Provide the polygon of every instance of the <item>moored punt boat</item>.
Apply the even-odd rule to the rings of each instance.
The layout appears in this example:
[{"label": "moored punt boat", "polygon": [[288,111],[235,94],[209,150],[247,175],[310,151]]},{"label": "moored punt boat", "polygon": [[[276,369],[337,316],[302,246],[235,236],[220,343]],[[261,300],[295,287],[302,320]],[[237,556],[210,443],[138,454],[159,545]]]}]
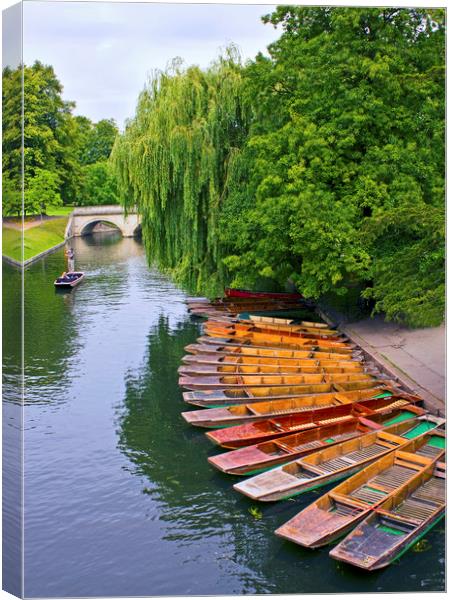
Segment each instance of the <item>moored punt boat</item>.
[{"label": "moored punt boat", "polygon": [[319,357],[311,357],[308,351],[306,358],[290,358],[267,356],[250,356],[239,354],[225,354],[212,352],[214,353],[210,353],[190,354],[183,357],[182,362],[193,370],[205,369],[207,366],[210,370],[215,369],[216,372],[232,372],[237,366],[252,367],[279,367],[296,368],[302,366],[337,366],[350,367],[357,370],[367,365],[362,359],[350,360],[346,357],[341,357],[333,359]]},{"label": "moored punt boat", "polygon": [[191,313],[210,311],[220,314],[223,313],[236,315],[242,312],[252,313],[253,312],[271,312],[296,310],[304,307],[302,303],[295,301],[260,299],[250,299],[246,300],[226,299],[227,300],[214,301],[210,303],[198,302],[189,303],[188,308]]},{"label": "moored punt boat", "polygon": [[[236,475],[250,475],[294,460],[324,447],[329,447],[335,444],[364,434],[386,426],[383,422],[375,422],[370,415],[368,418],[354,417],[321,427],[313,428],[297,433],[292,433],[279,438],[216,455],[208,458],[209,463],[225,473]],[[404,420],[422,415],[426,412],[413,406],[414,411],[405,411]]]},{"label": "moored punt boat", "polygon": [[292,396],[286,399],[266,401],[223,407],[190,411],[181,413],[183,418],[189,423],[193,425],[212,428],[264,420],[282,415],[294,414],[315,409],[315,408],[330,407],[351,402],[357,402],[364,398],[374,397],[381,392],[387,391],[388,387],[383,385],[377,388],[361,389],[351,394],[334,393],[328,393],[302,396],[297,398]]},{"label": "moored punt boat", "polygon": [[321,329],[317,327],[313,327],[307,324],[282,323],[277,318],[270,321],[245,321],[243,320],[237,321],[226,320],[224,321],[217,318],[205,322],[203,326],[205,331],[218,331],[218,334],[223,336],[234,335],[239,332],[259,331],[272,333],[277,332],[285,334],[292,334],[296,333],[316,339],[328,339],[338,341],[343,341],[348,338],[336,330],[328,329]]},{"label": "moored punt boat", "polygon": [[198,390],[183,392],[183,398],[186,403],[208,409],[213,409],[236,405],[251,404],[262,402],[285,401],[302,399],[314,394],[331,394],[347,391],[361,391],[370,389],[374,390],[376,395],[378,389],[393,386],[394,382],[373,379],[371,380],[361,380],[349,382],[337,383],[304,384],[291,386],[267,387],[256,387],[232,388],[213,390]]},{"label": "moored punt boat", "polygon": [[266,339],[264,334],[264,340],[261,336],[259,339],[251,337],[245,338],[202,336],[196,340],[203,344],[210,344],[216,347],[238,347],[270,349],[275,350],[310,351],[325,352],[338,354],[351,355],[357,350],[350,344],[335,343],[332,347],[329,343],[323,340],[296,339],[284,338],[277,336],[273,340]]},{"label": "moored punt boat", "polygon": [[403,450],[390,453],[349,478],[322,496],[275,531],[276,535],[309,548],[316,548],[331,543],[349,531],[392,495],[400,491],[418,475],[444,455],[445,438],[444,433],[433,430],[407,444]]},{"label": "moored punt boat", "polygon": [[255,324],[263,323],[266,324],[271,323],[271,324],[294,325],[300,326],[306,328],[319,330],[324,331],[337,333],[337,330],[331,329],[327,323],[321,322],[302,320],[299,322],[295,322],[294,318],[287,319],[280,317],[269,316],[254,314],[250,314],[249,319],[239,316],[240,321],[251,322]]},{"label": "moored punt boat", "polygon": [[[308,348],[301,350],[290,345],[286,346],[273,347],[266,345],[252,345],[248,343],[242,344],[236,342],[226,343],[222,340],[216,338],[200,337],[196,343],[187,345],[184,349],[194,356],[207,354],[211,357],[216,356],[221,357],[239,357],[237,356],[250,357],[283,358],[296,360],[309,358],[335,360],[352,360],[356,357],[360,357],[362,353],[350,351],[341,353],[324,351],[315,351],[315,349]],[[183,362],[187,362],[187,357],[185,357]]]},{"label": "moored punt boat", "polygon": [[379,569],[389,565],[406,551],[439,521],[445,516],[445,463],[438,463],[419,475],[399,492],[389,498],[378,507],[339,544],[330,551],[330,556],[335,559],[369,571]]},{"label": "moored punt boat", "polygon": [[264,501],[276,501],[303,493],[349,476],[392,451],[403,448],[412,439],[445,422],[441,419],[428,415],[392,425],[387,428],[320,450],[309,455],[250,478],[233,486],[235,490],[255,500]]},{"label": "moored punt boat", "polygon": [[230,288],[228,287],[224,289],[225,297],[234,298],[257,298],[293,300],[302,300],[303,296],[297,292],[293,293],[287,292],[275,292],[255,291],[238,288]]},{"label": "moored punt boat", "polygon": [[208,458],[209,463],[222,472],[233,475],[252,475],[301,457],[323,447],[326,447],[370,432],[374,429],[360,423],[359,418],[351,418],[334,424],[310,429],[302,432],[284,436],[277,439],[219,454]]},{"label": "moored punt boat", "polygon": [[378,398],[362,398],[358,401],[326,408],[321,408],[296,414],[282,416],[257,422],[253,422],[221,429],[206,432],[206,436],[215,444],[226,448],[235,449],[270,440],[278,439],[292,433],[346,421],[356,417],[368,418],[367,426],[385,424],[390,426],[392,419],[405,420],[426,414],[423,409],[410,404],[410,399],[403,396],[394,396],[389,392],[385,392]]},{"label": "moored punt boat", "polygon": [[[374,378],[369,374],[360,372],[356,373],[343,372],[340,368],[322,368],[321,372],[315,373],[288,375],[236,374],[216,376],[204,376],[194,377],[184,376],[179,378],[179,385],[189,390],[206,390],[245,389],[249,387],[256,388],[278,388],[280,387],[338,383],[361,382],[371,381]],[[305,393],[312,393],[308,391]]]},{"label": "moored punt boat", "polygon": [[79,284],[83,280],[84,276],[84,272],[80,272],[70,271],[71,272],[64,273],[54,281],[54,286],[57,288],[72,288]]},{"label": "moored punt boat", "polygon": [[241,359],[236,359],[232,362],[206,363],[201,360],[195,361],[191,361],[179,367],[178,371],[179,375],[184,376],[196,377],[205,376],[217,376],[225,374],[244,373],[251,376],[263,374],[268,375],[307,373],[332,372],[369,372],[370,367],[359,361],[349,361],[325,360],[308,359],[295,361],[288,359],[256,359],[251,358],[245,362]]},{"label": "moored punt boat", "polygon": [[211,337],[229,337],[256,340],[260,339],[265,340],[288,341],[292,344],[292,340],[309,340],[316,343],[328,344],[332,347],[337,345],[342,346],[346,345],[347,341],[347,337],[340,335],[328,335],[321,332],[300,328],[291,327],[255,325],[247,326],[234,323],[226,323],[218,321],[207,321],[203,327],[204,333]]}]

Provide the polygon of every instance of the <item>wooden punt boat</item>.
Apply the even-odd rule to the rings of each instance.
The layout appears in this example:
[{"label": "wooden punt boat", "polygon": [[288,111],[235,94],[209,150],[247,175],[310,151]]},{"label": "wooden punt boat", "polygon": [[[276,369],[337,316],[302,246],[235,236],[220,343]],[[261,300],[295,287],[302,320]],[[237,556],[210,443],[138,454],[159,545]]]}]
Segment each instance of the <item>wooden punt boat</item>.
[{"label": "wooden punt boat", "polygon": [[302,300],[303,296],[297,292],[293,293],[285,292],[275,292],[253,291],[244,289],[236,288],[232,288],[226,287],[224,290],[225,296],[229,298],[259,298],[283,300]]},{"label": "wooden punt boat", "polygon": [[230,388],[214,390],[197,390],[182,392],[183,399],[188,404],[211,410],[216,409],[220,410],[224,407],[231,407],[266,402],[298,400],[314,394],[326,395],[340,392],[372,389],[376,390],[390,386],[394,386],[395,382],[374,379],[337,383],[304,384],[291,386],[259,387]]},{"label": "wooden punt boat", "polygon": [[306,358],[290,358],[266,356],[250,356],[239,354],[233,354],[209,353],[196,355],[187,355],[182,358],[184,365],[190,368],[192,372],[204,372],[208,371],[214,374],[218,373],[233,372],[239,366],[252,368],[279,368],[284,367],[289,369],[302,367],[327,366],[340,366],[358,370],[366,365],[362,359],[352,360],[342,357],[331,359],[320,357],[310,357],[308,352]]},{"label": "wooden punt boat", "polygon": [[183,376],[179,378],[179,385],[189,390],[221,390],[230,389],[265,388],[271,387],[275,388],[291,386],[307,386],[317,384],[346,383],[359,381],[360,382],[370,381],[373,379],[372,375],[361,372],[355,373],[344,372],[339,368],[327,368],[321,368],[321,372],[317,373],[289,375],[238,374],[215,376],[203,376],[195,377]]},{"label": "wooden punt boat", "polygon": [[384,568],[398,558],[442,519],[445,514],[445,463],[436,463],[418,476],[401,490],[380,505],[339,544],[330,552],[330,556],[335,559],[369,571]]},{"label": "wooden punt boat", "polygon": [[327,372],[331,373],[362,372],[369,372],[376,369],[358,361],[340,361],[308,359],[295,361],[288,359],[260,359],[252,358],[246,361],[239,358],[232,362],[204,363],[202,360],[194,361],[181,365],[178,369],[179,375],[192,377],[219,376],[226,374],[245,374],[250,376],[269,375],[289,375],[294,374]]},{"label": "wooden punt boat", "polygon": [[199,303],[192,303],[188,305],[188,310],[192,313],[207,311],[213,311],[217,313],[236,314],[243,312],[263,312],[286,311],[295,310],[303,308],[303,304],[296,301],[280,301],[261,299],[250,299],[246,301],[231,300],[227,301],[215,301],[208,304],[203,302]]},{"label": "wooden punt boat", "polygon": [[260,348],[270,348],[274,350],[312,351],[323,352],[347,355],[351,355],[357,350],[350,344],[342,344],[331,346],[323,340],[293,339],[283,338],[279,336],[271,340],[251,337],[247,338],[221,337],[202,336],[197,339],[198,343],[207,344],[229,348],[235,347]]},{"label": "wooden punt boat", "polygon": [[54,281],[54,286],[57,288],[72,288],[79,284],[83,279],[85,275],[84,272],[80,272],[70,271],[71,272],[64,273]]},{"label": "wooden punt boat", "polygon": [[427,433],[406,445],[403,450],[390,453],[349,478],[322,496],[275,531],[276,535],[306,547],[317,548],[335,541],[353,528],[392,495],[402,490],[419,474],[444,455],[445,438],[444,432]]},{"label": "wooden punt boat", "polygon": [[208,457],[209,463],[222,472],[233,475],[252,475],[301,457],[312,452],[316,449],[324,447],[371,432],[371,428],[361,424],[360,420],[353,417],[335,424],[310,429],[273,440]]},{"label": "wooden punt boat", "polygon": [[256,340],[260,339],[268,341],[274,340],[279,341],[309,341],[325,345],[328,344],[332,347],[346,345],[348,339],[344,336],[338,335],[319,333],[312,330],[299,328],[284,328],[280,326],[243,326],[236,323],[230,323],[226,324],[219,321],[207,321],[203,326],[204,333],[211,337],[225,337],[242,338]]},{"label": "wooden punt boat", "polygon": [[319,408],[330,407],[349,402],[356,402],[364,398],[374,397],[381,392],[388,391],[388,386],[382,385],[377,387],[366,389],[361,388],[348,394],[334,393],[338,390],[330,389],[330,393],[305,395],[297,398],[292,396],[286,399],[257,402],[231,406],[182,412],[182,417],[190,424],[202,427],[213,428],[265,420],[283,415],[294,414]]},{"label": "wooden punt boat", "polygon": [[[248,343],[243,344],[233,343],[223,343],[216,338],[203,337],[201,336],[196,343],[187,345],[184,349],[191,354],[196,355],[207,354],[212,357],[217,356],[221,357],[242,356],[251,357],[284,358],[296,360],[309,358],[335,360],[352,360],[362,355],[360,353],[351,351],[336,353],[338,352],[317,351],[313,348],[307,348],[302,350],[288,346],[273,347],[266,345],[252,345]],[[187,362],[184,357],[184,362]]]},{"label": "wooden punt boat", "polygon": [[[209,462],[220,471],[234,475],[251,475],[304,456],[324,447],[329,447],[346,440],[351,439],[385,426],[384,422],[374,422],[371,417],[364,419],[356,416],[349,419],[340,421],[326,426],[309,429],[298,433],[293,433],[279,438],[216,455],[208,458]],[[406,411],[404,420],[425,414],[424,410],[413,407],[413,411]]]},{"label": "wooden punt boat", "polygon": [[205,331],[218,331],[218,335],[225,336],[233,335],[237,332],[243,332],[245,333],[255,331],[288,334],[292,334],[297,333],[306,337],[311,337],[314,339],[327,339],[335,341],[343,341],[347,339],[345,335],[341,334],[336,330],[330,329],[320,329],[317,327],[313,327],[306,325],[290,323],[282,323],[278,320],[271,319],[271,322],[263,321],[258,322],[241,320],[238,321],[224,320],[217,318],[206,321],[203,325]]},{"label": "wooden punt boat", "polygon": [[250,314],[249,319],[239,316],[240,322],[250,322],[254,324],[277,324],[295,326],[300,326],[300,327],[318,330],[321,332],[336,333],[337,335],[337,330],[331,329],[327,323],[321,322],[302,320],[298,323],[292,318],[288,319],[279,317],[261,315],[257,314]]},{"label": "wooden punt boat", "polygon": [[390,425],[397,422],[425,414],[424,410],[417,406],[411,405],[410,400],[419,401],[417,397],[394,395],[388,391],[380,394],[376,397],[364,398],[354,401],[349,391],[349,398],[353,402],[325,408],[321,408],[296,414],[287,415],[256,422],[252,422],[211,431],[205,433],[209,440],[215,444],[226,448],[235,449],[283,437],[295,432],[299,432],[318,427],[349,420],[355,417],[368,418],[370,423],[365,422],[366,426],[377,425],[377,429],[382,424]]},{"label": "wooden punt boat", "polygon": [[344,478],[362,469],[372,462],[397,449],[402,449],[412,439],[442,424],[446,421],[429,415],[391,425],[383,430],[373,432],[313,453],[305,457],[247,479],[233,486],[235,490],[255,500],[264,501],[276,501],[300,494]]}]

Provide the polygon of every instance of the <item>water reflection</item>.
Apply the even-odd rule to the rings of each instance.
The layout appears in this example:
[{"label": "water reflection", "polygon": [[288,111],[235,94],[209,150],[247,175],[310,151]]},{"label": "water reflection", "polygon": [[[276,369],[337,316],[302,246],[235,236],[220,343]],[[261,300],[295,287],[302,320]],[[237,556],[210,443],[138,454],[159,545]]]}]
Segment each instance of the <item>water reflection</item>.
[{"label": "water reflection", "polygon": [[[375,591],[378,586],[383,590],[404,591],[426,588],[441,589],[442,566],[435,554],[444,551],[444,537],[440,527],[429,534],[437,549],[429,555],[436,576],[423,580],[421,586],[417,577],[418,569],[425,573],[426,555],[420,557],[414,553],[390,569],[380,573],[366,574],[328,559],[328,548],[313,552],[276,538],[273,531],[320,495],[324,490],[313,492],[294,499],[270,505],[259,505],[262,519],[254,520],[249,511],[253,503],[232,491],[231,484],[238,479],[215,472],[207,463],[206,456],[219,451],[210,445],[200,429],[190,428],[180,416],[181,410],[188,410],[183,402],[175,374],[186,345],[197,336],[199,324],[184,320],[173,329],[163,315],[148,336],[148,348],[144,362],[137,372],[127,374],[124,406],[125,411],[120,420],[120,448],[135,465],[132,474],[146,477],[142,492],[159,503],[159,518],[164,524],[162,539],[174,543],[177,548],[187,552],[200,542],[213,562],[217,562],[225,576],[240,576],[240,593],[295,593]],[[196,569],[197,554],[190,553],[186,560]],[[207,589],[205,593],[214,593],[214,589]]]},{"label": "water reflection", "polygon": [[[231,490],[232,478],[215,472],[206,461],[207,454],[217,452],[200,430],[188,426],[179,414],[185,408],[177,382],[177,370],[186,344],[192,343],[199,334],[199,324],[187,316],[183,293],[164,275],[147,267],[139,241],[106,234],[72,240],[77,268],[86,272],[86,279],[68,295],[55,294],[52,280],[66,268],[63,249],[26,269],[26,356],[27,379],[25,419],[25,595],[29,597],[167,595],[373,591],[436,590],[444,588],[444,533],[439,526],[427,536],[432,548],[421,555],[410,551],[396,566],[372,577],[339,567],[329,559],[327,549],[312,553],[276,538],[272,531],[315,497],[310,495],[298,500],[262,507],[262,519],[253,519],[248,509],[254,504]],[[5,362],[5,377],[13,378],[19,345],[13,323],[19,307],[13,303],[6,305],[5,342],[10,349]],[[4,288],[8,293],[18,274],[6,266]],[[20,481],[11,464],[7,466],[5,481]],[[7,407],[18,407],[9,396]]]}]

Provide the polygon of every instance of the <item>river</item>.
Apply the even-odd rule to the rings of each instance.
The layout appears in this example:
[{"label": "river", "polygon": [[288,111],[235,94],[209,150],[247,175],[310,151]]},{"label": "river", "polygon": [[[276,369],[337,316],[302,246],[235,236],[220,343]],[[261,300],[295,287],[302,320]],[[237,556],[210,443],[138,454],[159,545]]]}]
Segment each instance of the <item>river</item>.
[{"label": "river", "polygon": [[[391,567],[370,575],[329,560],[328,548],[311,552],[274,536],[273,531],[321,493],[312,493],[269,506],[259,506],[258,519],[249,512],[255,504],[232,490],[231,485],[237,479],[215,472],[205,458],[217,452],[200,430],[187,425],[179,413],[185,409],[176,373],[185,347],[200,334],[200,323],[187,316],[184,293],[165,276],[147,267],[140,241],[113,234],[98,234],[74,240],[77,269],[86,271],[85,281],[70,293],[55,292],[52,281],[65,268],[62,249],[25,269],[25,349],[26,379],[24,419],[25,517],[24,527],[25,595],[29,597],[236,594],[444,590],[444,521],[427,535],[427,549],[421,552],[410,551]],[[15,320],[19,314],[19,304],[10,300],[20,281],[19,271],[4,263],[4,429],[6,441],[19,438],[14,419],[18,396],[12,387],[16,379],[20,348]],[[6,460],[5,481],[14,485],[14,464]],[[19,527],[12,516],[4,522],[6,537]]]}]

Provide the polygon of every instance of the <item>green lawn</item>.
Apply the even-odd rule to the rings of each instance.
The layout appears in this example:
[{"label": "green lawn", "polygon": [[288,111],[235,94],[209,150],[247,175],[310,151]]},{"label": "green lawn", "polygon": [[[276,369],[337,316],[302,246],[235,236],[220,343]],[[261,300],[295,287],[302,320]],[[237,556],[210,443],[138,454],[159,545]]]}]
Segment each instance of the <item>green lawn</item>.
[{"label": "green lawn", "polygon": [[74,206],[70,206],[64,205],[66,206],[53,207],[49,207],[47,210],[47,215],[50,216],[67,216],[73,211],[75,207]]},{"label": "green lawn", "polygon": [[2,226],[2,254],[14,259],[18,261],[22,261],[21,250],[21,231],[15,229],[9,228]]},{"label": "green lawn", "polygon": [[[64,234],[67,222],[67,216],[49,221],[45,221],[40,225],[24,231],[24,261],[64,241]],[[19,230],[3,227],[2,232],[3,237],[2,252],[5,255],[19,261],[21,260],[21,233]]]}]

